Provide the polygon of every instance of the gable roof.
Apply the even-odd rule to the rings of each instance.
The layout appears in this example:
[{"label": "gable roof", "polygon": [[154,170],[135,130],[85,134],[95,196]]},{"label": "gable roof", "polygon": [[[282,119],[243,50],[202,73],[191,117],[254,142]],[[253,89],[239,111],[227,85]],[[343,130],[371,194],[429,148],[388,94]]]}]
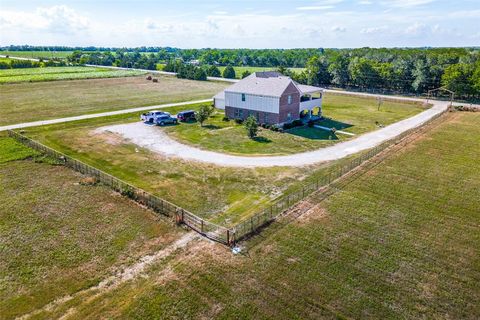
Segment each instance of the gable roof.
[{"label": "gable roof", "polygon": [[273,71],[267,71],[265,72],[256,72],[236,83],[226,89],[225,88],[225,92],[229,92],[250,94],[267,96],[280,97],[290,84],[292,83],[296,86],[292,79],[277,72]]}]

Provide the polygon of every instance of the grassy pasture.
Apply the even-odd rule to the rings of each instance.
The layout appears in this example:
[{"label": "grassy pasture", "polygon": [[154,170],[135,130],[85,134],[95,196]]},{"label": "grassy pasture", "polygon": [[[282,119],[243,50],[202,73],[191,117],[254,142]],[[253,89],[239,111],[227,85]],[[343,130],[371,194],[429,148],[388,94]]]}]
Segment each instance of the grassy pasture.
[{"label": "grassy pasture", "polygon": [[166,76],[160,76],[158,84],[148,81],[143,77],[130,77],[106,79],[75,80],[65,81],[7,84],[0,86],[0,125],[4,125],[38,120],[42,120],[129,108],[167,103],[209,98],[226,87],[226,83],[184,80]]},{"label": "grassy pasture", "polygon": [[480,115],[471,113],[455,113],[445,122],[406,148],[397,152],[358,178],[350,181],[338,192],[292,223],[278,223],[265,230],[263,234],[251,240],[248,255],[236,256],[215,244],[199,245],[171,260],[168,265],[160,265],[150,270],[148,277],[125,284],[110,294],[78,302],[74,318],[122,318],[145,319],[155,318],[278,319],[358,319],[362,318],[381,319],[477,319],[480,315],[480,267],[479,234],[480,162],[479,153]]},{"label": "grassy pasture", "polygon": [[2,319],[10,319],[41,307],[54,300],[63,296],[94,285],[114,271],[117,266],[130,263],[139,257],[158,250],[168,245],[183,232],[165,219],[159,219],[149,211],[120,196],[115,194],[105,187],[79,184],[82,176],[62,166],[56,166],[31,160],[20,160],[37,154],[33,151],[2,135],[0,141],[0,259],[0,312]]},{"label": "grassy pasture", "polygon": [[38,68],[21,68],[0,70],[0,84],[14,83],[48,81],[69,80],[85,79],[108,78],[113,78],[135,76],[145,74],[145,72],[132,70],[115,70],[103,68],[83,67],[40,67]]},{"label": "grassy pasture", "polygon": [[[243,72],[248,71],[251,73],[263,71],[270,71],[278,69],[274,67],[262,67],[242,66],[233,66],[235,73],[237,79],[241,79]],[[295,72],[301,72],[306,68],[287,68]],[[218,66],[218,67],[220,71],[222,75],[225,68],[225,66]]]},{"label": "grassy pasture", "polygon": [[[168,127],[164,130],[172,137],[184,143],[190,144],[205,149],[233,154],[264,155],[281,155],[313,150],[331,145],[354,137],[340,134],[336,134],[315,128],[304,127],[291,129],[283,134],[266,129],[260,128],[258,137],[254,140],[248,138],[244,126],[231,121],[223,121],[223,112],[218,111],[215,116],[209,119],[203,128],[196,123],[183,123],[177,126]],[[424,110],[421,104],[391,101],[385,101],[381,108],[377,110],[376,100],[372,98],[366,98],[326,93],[323,103],[323,115],[332,119],[319,122],[323,126],[332,127],[356,134],[361,134],[378,129],[376,122],[387,125],[412,116]]]}]

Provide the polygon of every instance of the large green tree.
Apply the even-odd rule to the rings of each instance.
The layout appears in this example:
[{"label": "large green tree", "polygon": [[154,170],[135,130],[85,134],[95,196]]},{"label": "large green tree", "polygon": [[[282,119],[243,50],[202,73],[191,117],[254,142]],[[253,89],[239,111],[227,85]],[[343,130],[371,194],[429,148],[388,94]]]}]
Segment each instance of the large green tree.
[{"label": "large green tree", "polygon": [[229,66],[226,67],[223,72],[223,78],[233,79],[237,78],[236,77],[235,71],[233,67],[229,65]]},{"label": "large green tree", "polygon": [[474,85],[471,81],[474,74],[474,69],[472,65],[460,63],[451,65],[446,68],[442,77],[442,85],[443,85],[450,90],[454,91],[456,96],[464,97],[474,94]]}]

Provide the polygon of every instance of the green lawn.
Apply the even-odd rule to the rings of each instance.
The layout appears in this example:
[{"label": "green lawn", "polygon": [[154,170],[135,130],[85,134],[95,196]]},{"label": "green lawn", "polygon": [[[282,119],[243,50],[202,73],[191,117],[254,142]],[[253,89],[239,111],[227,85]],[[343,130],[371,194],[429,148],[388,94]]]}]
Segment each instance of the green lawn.
[{"label": "green lawn", "polygon": [[1,135],[0,136],[0,164],[11,161],[16,160],[20,160],[32,157],[39,155],[39,153],[31,149],[26,147],[22,144],[12,139],[8,139]]},{"label": "green lawn", "polygon": [[[480,166],[479,113],[458,113],[449,116],[448,120],[403,150],[399,151],[350,183],[302,217],[289,223],[283,222],[276,223],[250,241],[248,254],[235,256],[219,245],[203,243],[181,252],[168,265],[159,265],[150,270],[147,278],[140,278],[100,297],[76,301],[75,318],[190,319],[418,319],[478,319],[480,315],[480,234],[479,230]],[[66,308],[58,308],[51,316],[66,313]]]},{"label": "green lawn", "polygon": [[[160,76],[158,84],[148,81],[143,77],[133,77],[105,79],[75,80],[65,81],[5,84],[0,86],[0,125],[10,124],[78,115],[160,104],[209,98],[226,87],[227,83],[184,80],[166,76]],[[60,71],[64,68],[53,68]],[[23,69],[17,72],[28,72]]]},{"label": "green lawn", "polygon": [[0,211],[0,312],[2,319],[10,319],[41,307],[54,300],[95,284],[114,271],[117,266],[134,261],[139,257],[163,248],[181,234],[181,230],[165,219],[159,219],[147,210],[118,195],[113,194],[111,190],[105,187],[78,184],[84,177],[64,167],[31,160],[18,160],[37,154],[3,135],[0,139]]},{"label": "green lawn", "polygon": [[87,79],[106,78],[114,78],[143,75],[146,72],[130,70],[114,70],[105,68],[83,67],[39,67],[37,68],[26,68],[4,69],[0,70],[0,84],[44,81],[65,80]]},{"label": "green lawn", "polygon": [[[261,67],[241,66],[234,66],[235,74],[236,72],[236,77],[237,79],[241,79],[243,72],[248,71],[251,73],[262,71],[270,71],[278,69],[275,67]],[[292,71],[297,72],[301,72],[306,69],[304,68],[287,68]],[[222,75],[225,68],[225,66],[219,66],[220,71]]]},{"label": "green lawn", "polygon": [[[338,133],[336,134],[320,129],[305,127],[290,129],[284,134],[261,128],[257,138],[253,140],[248,138],[244,126],[237,124],[233,121],[223,122],[223,112],[218,110],[216,114],[206,122],[205,126],[201,127],[196,123],[183,123],[177,126],[165,128],[166,132],[172,137],[182,142],[197,146],[204,149],[234,154],[263,155],[281,155],[308,151],[331,145],[354,137]],[[372,98],[357,97],[326,93],[323,103],[323,115],[332,119],[322,121],[318,124],[328,127],[332,127],[356,134],[360,134],[375,130],[379,128],[377,124],[387,125],[412,116],[424,110],[422,105],[414,103],[406,103],[391,101],[385,101],[380,110],[377,109],[376,100]]]}]

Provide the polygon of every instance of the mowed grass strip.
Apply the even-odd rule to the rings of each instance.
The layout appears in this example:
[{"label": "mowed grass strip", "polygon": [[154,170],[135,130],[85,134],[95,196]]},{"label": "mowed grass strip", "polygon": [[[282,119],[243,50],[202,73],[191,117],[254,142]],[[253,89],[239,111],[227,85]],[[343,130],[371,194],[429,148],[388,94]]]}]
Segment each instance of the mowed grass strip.
[{"label": "mowed grass strip", "polygon": [[72,116],[84,114],[101,112],[168,103],[210,98],[215,94],[225,88],[228,84],[219,82],[183,80],[173,77],[161,76],[158,83],[149,82],[143,77],[126,77],[107,79],[97,79],[7,84],[0,86],[0,125],[4,125]]},{"label": "mowed grass strip", "polygon": [[167,266],[151,272],[148,279],[125,285],[109,295],[82,304],[76,316],[80,318],[116,317],[143,318],[158,318],[279,319],[357,319],[361,318],[384,319],[426,318],[431,319],[478,319],[480,315],[480,292],[477,287],[480,280],[480,209],[480,162],[479,153],[480,115],[471,113],[457,113],[448,116],[447,121],[404,149],[397,152],[356,179],[352,180],[334,195],[294,222],[288,224],[276,223],[246,245],[250,248],[248,254],[234,256],[216,245],[204,246],[202,251],[193,250],[185,257],[176,259]]},{"label": "mowed grass strip", "polygon": [[[171,137],[181,142],[193,145],[203,149],[225,153],[256,156],[257,155],[282,155],[308,151],[332,145],[356,137],[309,127],[299,127],[288,130],[284,134],[261,128],[256,139],[250,139],[244,126],[233,121],[223,121],[224,114],[223,110],[217,110],[216,114],[207,120],[204,126],[200,127],[197,123],[184,123],[164,129]],[[418,103],[390,101],[384,101],[379,110],[376,99],[353,96],[326,93],[323,102],[323,116],[330,119],[320,121],[320,125],[353,133],[357,135],[379,129],[381,125],[385,126],[415,115],[425,110],[425,107]]]},{"label": "mowed grass strip", "polygon": [[0,134],[0,164],[11,161],[16,160],[20,160],[28,158],[39,155],[39,153],[27,147],[22,144],[11,138],[8,138]]},{"label": "mowed grass strip", "polygon": [[[0,312],[2,319],[11,319],[42,307],[52,301],[96,284],[115,271],[117,266],[131,264],[140,257],[165,247],[181,235],[182,231],[167,219],[160,219],[151,212],[114,193],[108,188],[98,185],[82,185],[84,177],[63,166],[57,166],[26,160],[0,163],[0,275]],[[15,154],[19,157],[24,157],[27,151],[21,150],[11,138],[0,137],[0,154]]]},{"label": "mowed grass strip", "polygon": [[[235,73],[237,79],[241,79],[243,74],[245,71],[249,71],[251,73],[265,71],[273,71],[278,69],[275,67],[262,67],[242,66],[233,66]],[[294,67],[290,68],[286,68],[288,69],[295,72],[299,73],[305,70],[305,68],[299,68]],[[220,71],[223,76],[223,72],[226,67],[227,66],[217,66]]]}]

